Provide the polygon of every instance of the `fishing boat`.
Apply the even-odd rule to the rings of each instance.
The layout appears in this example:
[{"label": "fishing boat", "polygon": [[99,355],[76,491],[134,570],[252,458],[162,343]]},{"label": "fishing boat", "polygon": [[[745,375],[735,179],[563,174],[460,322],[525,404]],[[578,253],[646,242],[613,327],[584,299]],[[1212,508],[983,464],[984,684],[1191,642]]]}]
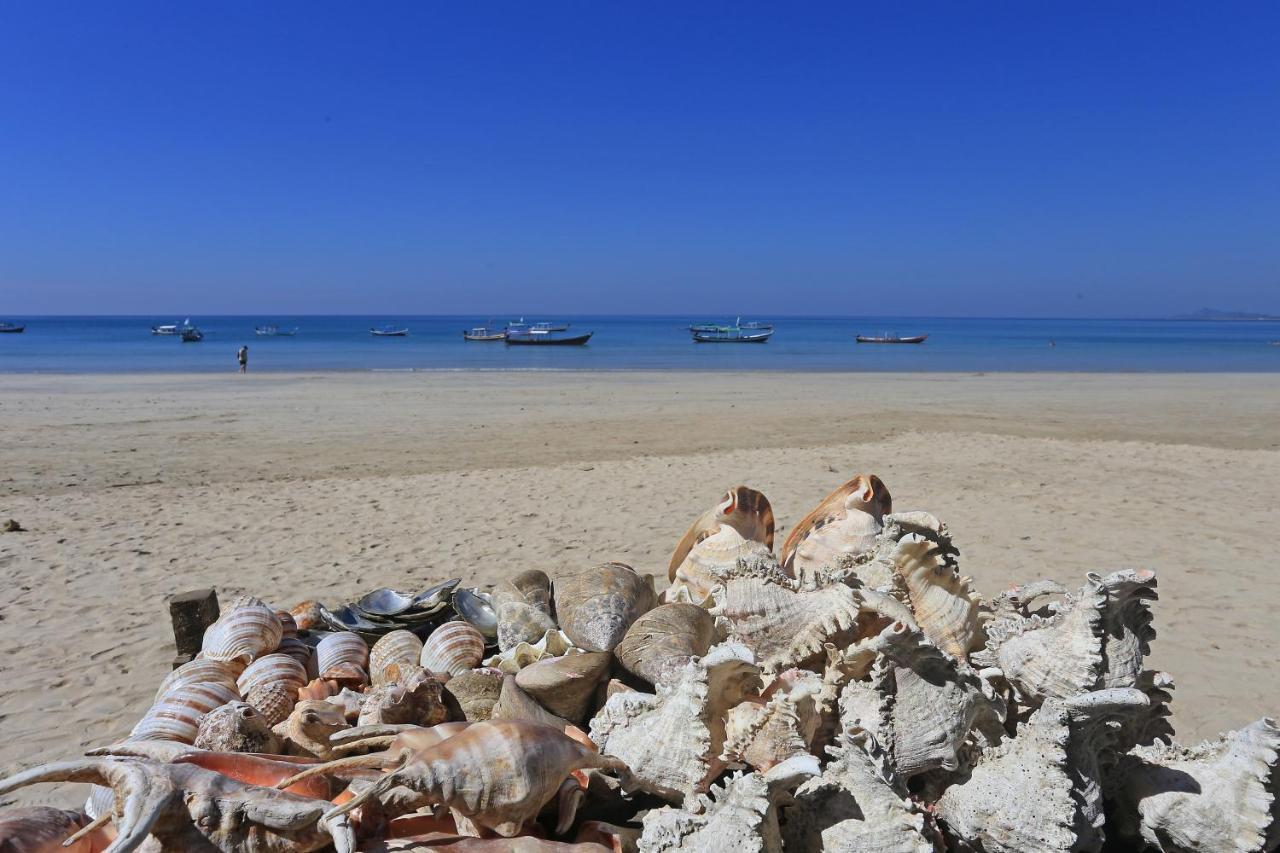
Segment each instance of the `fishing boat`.
[{"label": "fishing boat", "polygon": [[0,333],[23,333],[25,330],[25,325],[21,325],[9,322],[0,322]]},{"label": "fishing boat", "polygon": [[742,323],[739,318],[731,325],[705,324],[690,325],[689,330],[695,343],[762,343],[767,342],[774,332],[773,324],[754,322]]},{"label": "fishing boat", "polygon": [[255,326],[254,330],[256,336],[295,336],[298,331],[297,327],[290,329],[282,329],[276,325],[270,324],[269,325]]},{"label": "fishing boat", "polygon": [[408,328],[400,328],[390,325],[383,326],[370,328],[370,332],[373,336],[384,337],[406,337],[409,333]]},{"label": "fishing boat", "polygon": [[879,336],[871,336],[857,335],[855,340],[859,343],[886,344],[918,344],[922,343],[927,339],[928,335],[907,336],[901,336],[886,333]]},{"label": "fishing boat", "polygon": [[204,340],[204,335],[197,327],[191,326],[184,326],[180,333],[182,342],[198,342]]},{"label": "fishing boat", "polygon": [[564,346],[585,345],[592,336],[593,332],[568,336],[561,331],[546,329],[531,329],[527,331],[507,331],[504,338],[507,345],[559,345]]},{"label": "fishing boat", "polygon": [[486,326],[482,326],[463,331],[464,340],[471,341],[499,341],[505,339],[507,333],[503,330],[496,330]]},{"label": "fishing boat", "polygon": [[166,325],[156,325],[151,327],[151,331],[153,335],[168,336],[175,336],[179,334],[179,326],[176,324],[170,324]]},{"label": "fishing boat", "polygon": [[506,327],[506,332],[562,332],[567,331],[570,327],[571,323],[556,323],[546,322],[526,323],[522,317],[519,321],[513,322],[509,322]]}]

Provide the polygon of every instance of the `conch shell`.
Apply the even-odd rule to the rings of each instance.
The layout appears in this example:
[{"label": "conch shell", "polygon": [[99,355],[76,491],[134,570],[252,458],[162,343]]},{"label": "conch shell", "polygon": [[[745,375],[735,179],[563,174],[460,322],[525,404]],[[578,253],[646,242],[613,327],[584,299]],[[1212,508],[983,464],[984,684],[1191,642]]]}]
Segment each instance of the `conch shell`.
[{"label": "conch shell", "polygon": [[104,849],[107,843],[103,837],[105,830],[97,830],[99,834],[77,839],[71,846],[63,846],[63,840],[90,824],[91,817],[83,813],[44,806],[13,808],[0,813],[0,849],[8,853],[65,853],[91,853]]},{"label": "conch shell", "polygon": [[782,547],[779,557],[783,571],[792,577],[802,571],[811,571],[835,565],[837,558],[843,555],[856,556],[869,552],[875,547],[877,535],[882,528],[883,515],[892,512],[892,498],[884,483],[875,475],[859,474],[832,492],[790,531]]},{"label": "conch shell", "polygon": [[582,654],[552,658],[537,662],[520,670],[515,677],[516,685],[554,714],[575,724],[581,724],[593,706],[595,694],[609,672],[612,656],[606,652],[587,652]]},{"label": "conch shell", "polygon": [[554,590],[555,605],[561,628],[577,647],[590,651],[611,651],[623,638],[627,630],[638,617],[654,607],[656,596],[651,575],[640,576],[631,567],[621,563],[610,562],[558,578]]},{"label": "conch shell", "polygon": [[622,641],[614,648],[614,655],[627,671],[654,684],[670,681],[692,658],[705,655],[715,638],[716,632],[714,620],[705,609],[692,604],[674,603],[661,605],[641,616],[631,625]]},{"label": "conch shell", "polygon": [[697,518],[677,545],[669,561],[668,574],[669,581],[675,582],[677,571],[695,545],[726,527],[734,529],[742,539],[762,543],[768,551],[772,551],[774,540],[774,516],[769,502],[763,493],[742,485],[731,487],[717,504]]},{"label": "conch shell", "polygon": [[509,579],[499,582],[494,588],[491,595],[497,618],[497,639],[499,649],[504,653],[522,643],[535,643],[549,631],[557,627],[551,615],[551,582],[546,573],[539,570],[527,570]]}]

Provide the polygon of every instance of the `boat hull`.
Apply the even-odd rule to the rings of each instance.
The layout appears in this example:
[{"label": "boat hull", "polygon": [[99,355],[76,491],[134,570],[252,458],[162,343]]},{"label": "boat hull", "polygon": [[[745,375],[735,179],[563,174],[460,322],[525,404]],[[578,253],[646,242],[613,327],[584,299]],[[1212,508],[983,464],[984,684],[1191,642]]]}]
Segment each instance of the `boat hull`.
[{"label": "boat hull", "polygon": [[566,346],[585,345],[594,333],[562,337],[547,335],[535,335],[509,334],[505,338],[505,342],[509,345],[554,346]]},{"label": "boat hull", "polygon": [[478,335],[467,332],[463,332],[463,337],[465,341],[491,342],[504,340],[507,337],[505,333],[498,333]]},{"label": "boat hull", "polygon": [[922,343],[927,339],[928,335],[913,336],[896,338],[888,338],[858,335],[856,338],[857,343],[886,344],[918,344]]},{"label": "boat hull", "polygon": [[692,334],[693,341],[697,343],[767,343],[773,332],[743,333],[735,336],[731,336],[695,331]]},{"label": "boat hull", "polygon": [[0,328],[0,333],[11,334],[17,334],[25,332],[25,326],[12,326],[14,327]]},{"label": "boat hull", "polygon": [[406,337],[408,334],[408,329],[404,330],[384,331],[371,329],[370,331],[372,336],[379,337]]}]

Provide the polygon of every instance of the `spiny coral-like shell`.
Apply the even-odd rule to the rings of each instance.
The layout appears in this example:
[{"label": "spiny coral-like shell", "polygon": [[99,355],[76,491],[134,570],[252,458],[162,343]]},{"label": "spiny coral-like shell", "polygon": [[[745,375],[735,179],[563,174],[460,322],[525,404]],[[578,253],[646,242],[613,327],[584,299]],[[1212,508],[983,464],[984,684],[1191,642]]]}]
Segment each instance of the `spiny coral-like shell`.
[{"label": "spiny coral-like shell", "polygon": [[431,633],[424,642],[420,656],[420,665],[430,672],[456,675],[478,666],[484,655],[485,638],[478,629],[465,622],[457,621],[444,624]]},{"label": "spiny coral-like shell", "polygon": [[480,722],[491,718],[493,710],[499,699],[505,674],[499,669],[486,667],[468,671],[451,678],[444,685],[444,692],[452,696],[462,714],[463,719],[473,722]]},{"label": "spiny coral-like shell", "polygon": [[832,565],[841,554],[855,556],[868,552],[875,546],[876,535],[881,529],[883,515],[892,512],[892,497],[878,476],[859,474],[832,492],[790,531],[779,555],[784,572],[794,575],[803,570],[813,570]]},{"label": "spiny coral-like shell", "polygon": [[766,771],[792,757],[807,754],[807,744],[801,729],[800,715],[793,700],[786,693],[779,693],[766,702],[762,700],[747,700],[729,710],[725,723],[726,736],[721,758],[727,761],[742,761],[757,770]]},{"label": "spiny coral-like shell", "polygon": [[725,526],[713,534],[699,541],[675,571],[671,587],[663,597],[667,602],[684,601],[710,607],[709,599],[714,589],[739,572],[739,562],[762,562],[777,565],[770,551],[763,543],[744,538],[734,527]]},{"label": "spiny coral-like shell", "polygon": [[317,665],[319,673],[323,674],[342,664],[351,664],[367,672],[369,657],[369,649],[366,641],[354,632],[345,631],[334,633],[324,637],[316,647]]},{"label": "spiny coral-like shell", "polygon": [[1098,761],[1108,732],[1107,719],[1141,709],[1147,698],[1134,689],[1113,689],[1079,695],[1068,701],[1047,700],[1018,731],[1017,736],[983,752],[967,781],[948,787],[935,805],[949,837],[990,853],[1020,853],[1027,850],[1054,851],[1097,850],[1102,844],[1103,811]]},{"label": "spiny coral-like shell", "polygon": [[193,745],[198,749],[229,752],[272,753],[278,751],[279,745],[267,719],[246,702],[232,701],[210,711],[202,719]]},{"label": "spiny coral-like shell", "polygon": [[750,648],[766,672],[773,672],[799,665],[823,652],[824,644],[856,628],[860,612],[860,603],[853,590],[842,584],[832,584],[822,588],[796,591],[785,580],[766,576],[733,578],[717,591],[712,615],[728,619],[730,637]]},{"label": "spiny coral-like shell", "polygon": [[1280,841],[1276,796],[1280,781],[1277,758],[1280,747],[1280,732],[1274,720],[1264,718],[1249,726],[1193,748],[1174,746],[1139,747],[1121,758],[1108,791],[1115,804],[1114,818],[1118,830],[1136,844],[1139,839],[1151,848],[1166,853],[1201,851],[1246,851],[1273,850]]},{"label": "spiny coral-like shell", "polygon": [[419,666],[424,642],[411,632],[403,629],[390,632],[380,638],[369,651],[369,671],[374,688],[398,681],[402,675],[407,675],[410,667]]},{"label": "spiny coral-like shell", "polygon": [[724,643],[712,649],[705,657],[689,662],[676,682],[657,685],[658,695],[635,692],[615,693],[591,722],[591,740],[599,745],[602,752],[624,760],[630,769],[625,786],[650,792],[675,802],[706,792],[711,781],[725,767],[720,757],[725,742],[725,712],[760,687],[760,672],[749,649],[737,643]]},{"label": "spiny coral-like shell", "polygon": [[692,658],[704,655],[714,641],[716,632],[714,620],[706,610],[693,604],[675,603],[660,605],[637,619],[613,651],[619,662],[627,671],[654,684],[671,680]]},{"label": "spiny coral-like shell", "polygon": [[894,561],[898,572],[905,582],[916,623],[936,646],[954,657],[964,660],[979,638],[979,609],[982,599],[972,588],[972,579],[960,575],[954,558],[956,551],[944,526],[939,521],[935,527],[922,533],[908,533],[901,538],[894,553]]},{"label": "spiny coral-like shell", "polygon": [[218,683],[236,690],[237,676],[242,668],[232,663],[201,658],[196,658],[171,671],[162,681],[155,697],[157,701],[169,690],[186,684],[199,683]]},{"label": "spiny coral-like shell", "polygon": [[768,499],[760,492],[743,485],[731,487],[718,503],[695,520],[676,547],[669,562],[668,579],[674,583],[677,570],[685,560],[695,545],[726,527],[734,529],[742,539],[762,543],[768,551],[772,550],[774,539],[774,516]]},{"label": "spiny coral-like shell", "polygon": [[725,850],[740,853],[782,853],[783,848],[778,823],[778,803],[805,780],[818,773],[818,762],[811,756],[801,756],[779,765],[767,773],[734,774],[707,795],[700,795],[684,809],[666,807],[649,811],[643,820],[644,830],[638,844],[640,853],[664,853],[677,850],[686,853],[720,853]]},{"label": "spiny coral-like shell", "polygon": [[867,731],[855,728],[846,734],[839,744],[828,750],[833,759],[819,776],[808,780],[795,792],[794,805],[784,808],[786,820],[783,836],[788,850],[811,851],[877,851],[881,853],[932,853],[935,848],[927,835],[924,812],[907,797],[905,786],[894,772],[883,749]]},{"label": "spiny coral-like shell", "polygon": [[1143,659],[1150,652],[1149,643],[1157,635],[1151,625],[1152,617],[1148,603],[1158,599],[1156,573],[1148,570],[1122,570],[1103,577],[1102,585],[1107,597],[1101,619],[1103,667],[1102,677],[1098,687],[1136,687],[1143,672]]},{"label": "spiny coral-like shell", "polygon": [[573,573],[556,580],[554,592],[556,610],[561,628],[576,646],[591,651],[611,651],[621,641],[630,625],[642,614],[653,608],[656,602],[652,575],[641,576],[626,564],[610,562]]},{"label": "spiny coral-like shell", "polygon": [[547,631],[556,629],[556,624],[551,615],[551,582],[546,573],[539,570],[527,570],[496,585],[491,596],[498,620],[497,635],[499,649],[504,652],[522,643],[536,643]]},{"label": "spiny coral-like shell", "polygon": [[276,649],[283,635],[283,627],[273,608],[256,599],[243,598],[237,600],[206,630],[202,645],[202,654],[205,658],[224,661],[238,660],[247,663]]},{"label": "spiny coral-like shell", "polygon": [[608,673],[612,658],[608,652],[587,652],[582,654],[552,658],[537,662],[520,670],[515,676],[516,684],[525,692],[554,714],[576,724],[581,724],[591,709],[596,692]]},{"label": "spiny coral-like shell", "polygon": [[131,731],[130,738],[140,740],[168,740],[191,744],[197,735],[200,721],[206,713],[219,706],[240,698],[234,689],[219,683],[198,683],[171,687],[147,712]]},{"label": "spiny coral-like shell", "polygon": [[514,674],[526,666],[545,658],[571,654],[581,654],[584,650],[576,647],[564,632],[557,630],[549,630],[535,643],[521,643],[510,649],[483,661],[485,666],[499,669],[508,674]]},{"label": "spiny coral-like shell", "polygon": [[275,684],[288,687],[294,692],[307,683],[305,668],[292,657],[282,654],[271,654],[257,659],[247,667],[236,682],[237,689],[242,696],[247,696],[255,688]]}]

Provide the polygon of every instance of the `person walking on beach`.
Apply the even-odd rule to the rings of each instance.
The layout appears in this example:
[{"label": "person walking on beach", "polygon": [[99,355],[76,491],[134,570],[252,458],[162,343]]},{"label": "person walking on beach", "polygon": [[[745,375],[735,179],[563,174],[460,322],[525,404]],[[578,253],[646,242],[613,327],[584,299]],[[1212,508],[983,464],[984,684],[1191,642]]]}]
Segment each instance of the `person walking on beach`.
[{"label": "person walking on beach", "polygon": [[237,359],[239,366],[239,372],[243,374],[247,372],[248,353],[248,349],[247,345],[242,345],[237,352]]}]

